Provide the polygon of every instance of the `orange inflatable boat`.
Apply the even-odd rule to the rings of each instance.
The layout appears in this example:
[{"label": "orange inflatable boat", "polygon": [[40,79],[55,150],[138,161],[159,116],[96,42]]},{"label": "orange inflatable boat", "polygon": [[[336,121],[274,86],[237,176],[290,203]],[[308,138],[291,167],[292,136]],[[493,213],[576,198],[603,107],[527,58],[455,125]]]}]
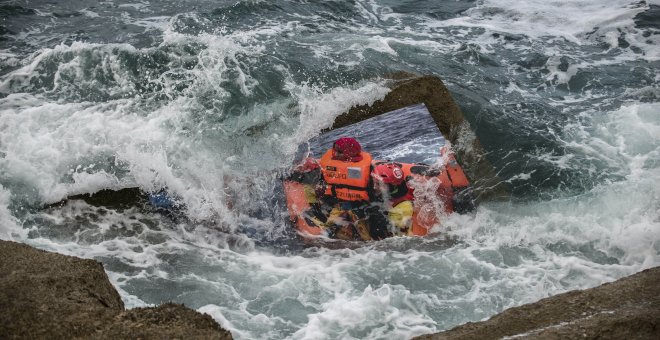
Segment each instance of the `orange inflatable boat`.
[{"label": "orange inflatable boat", "polygon": [[[433,167],[423,164],[411,164],[396,162],[388,162],[394,163],[403,170],[404,176],[412,197],[412,220],[404,232],[390,235],[424,236],[428,234],[431,228],[440,224],[439,217],[454,212],[466,212],[474,207],[469,181],[452,153],[443,148],[440,153],[444,164],[439,167]],[[284,189],[288,212],[292,223],[300,235],[306,238],[323,236],[333,238],[322,221],[327,217],[327,213],[332,207],[325,206],[322,197],[323,190],[314,190],[320,179],[318,175],[311,177],[298,167],[293,173],[284,180]],[[385,161],[372,161],[374,166]]]}]

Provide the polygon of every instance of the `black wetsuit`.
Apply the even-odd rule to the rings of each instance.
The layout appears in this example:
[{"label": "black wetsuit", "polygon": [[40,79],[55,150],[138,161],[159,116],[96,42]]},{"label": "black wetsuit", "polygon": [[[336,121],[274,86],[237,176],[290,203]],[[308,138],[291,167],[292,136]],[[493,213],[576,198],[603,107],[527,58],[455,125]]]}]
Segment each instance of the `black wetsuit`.
[{"label": "black wetsuit", "polygon": [[[387,215],[388,206],[385,203],[382,194],[374,186],[370,181],[370,190],[369,195],[371,199],[371,203],[367,211],[368,219],[368,223],[370,227],[370,233],[374,239],[381,239],[392,236],[390,231],[391,223]],[[408,187],[405,180],[402,183],[396,186],[388,184],[388,192],[390,196],[390,200],[395,200],[405,196],[408,192]]]}]

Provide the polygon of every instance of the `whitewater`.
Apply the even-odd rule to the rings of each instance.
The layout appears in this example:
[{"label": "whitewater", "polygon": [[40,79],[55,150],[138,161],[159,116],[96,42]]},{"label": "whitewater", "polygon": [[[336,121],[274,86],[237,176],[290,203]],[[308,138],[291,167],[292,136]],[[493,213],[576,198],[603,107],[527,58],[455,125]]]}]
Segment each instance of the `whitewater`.
[{"label": "whitewater", "polygon": [[[607,0],[518,2],[501,0],[417,1],[364,0],[342,1],[286,0],[266,1],[80,1],[62,4],[19,0],[0,3],[0,215],[0,239],[22,242],[43,249],[100,261],[128,308],[174,301],[210,315],[238,339],[398,339],[445,330],[466,322],[484,319],[506,309],[570,290],[590,288],[660,264],[660,1]],[[439,76],[447,86],[511,195],[507,199],[482,202],[473,213],[444,215],[436,237],[394,238],[348,248],[306,247],[291,229],[279,186],[302,146],[332,124],[335,118],[353,106],[373,103],[388,94],[386,75],[399,71]],[[167,189],[184,208],[185,218],[171,218],[144,204],[112,204],[99,206],[66,197],[136,187],[146,192]]]}]

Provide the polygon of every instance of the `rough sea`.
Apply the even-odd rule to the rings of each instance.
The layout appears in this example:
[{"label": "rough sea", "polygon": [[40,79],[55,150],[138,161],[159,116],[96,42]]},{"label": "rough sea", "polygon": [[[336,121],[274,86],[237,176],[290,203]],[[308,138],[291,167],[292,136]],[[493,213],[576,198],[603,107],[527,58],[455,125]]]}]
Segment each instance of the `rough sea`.
[{"label": "rough sea", "polygon": [[[209,314],[238,339],[403,339],[485,319],[505,309],[571,290],[593,287],[660,264],[660,0],[601,0],[515,1],[271,0],[217,1],[165,0],[71,1],[12,0],[0,2],[0,238],[101,262],[128,308],[174,301]],[[436,237],[394,238],[347,248],[305,247],[290,229],[278,182],[290,167],[300,146],[316,136],[352,105],[372,103],[388,94],[384,75],[398,71],[437,76],[444,80],[511,194],[507,200],[482,202],[472,214],[444,216]],[[162,214],[145,203],[93,205],[77,199],[55,204],[74,195],[137,187],[147,192],[166,188],[184,208],[181,217]]]}]

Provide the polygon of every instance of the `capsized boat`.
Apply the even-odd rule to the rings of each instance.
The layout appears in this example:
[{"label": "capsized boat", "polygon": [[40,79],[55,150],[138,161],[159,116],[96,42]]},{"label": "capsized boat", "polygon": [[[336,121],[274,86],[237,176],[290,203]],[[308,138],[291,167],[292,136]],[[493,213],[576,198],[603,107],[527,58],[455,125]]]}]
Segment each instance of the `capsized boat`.
[{"label": "capsized boat", "polygon": [[[441,224],[442,217],[454,212],[463,213],[475,207],[469,180],[455,157],[450,145],[440,132],[424,104],[417,104],[364,120],[360,122],[324,133],[310,141],[307,155],[317,159],[341,136],[353,136],[363,145],[362,149],[372,154],[374,159],[381,159],[372,162],[372,167],[385,163],[394,164],[401,169],[412,197],[412,215],[407,228],[392,230],[389,235],[423,236],[428,234],[433,227]],[[327,218],[327,213],[332,209],[313,188],[320,180],[318,173],[314,175],[302,164],[293,169],[290,175],[284,179],[284,189],[289,217],[297,232],[305,238],[325,237],[336,238],[324,222]]]}]

